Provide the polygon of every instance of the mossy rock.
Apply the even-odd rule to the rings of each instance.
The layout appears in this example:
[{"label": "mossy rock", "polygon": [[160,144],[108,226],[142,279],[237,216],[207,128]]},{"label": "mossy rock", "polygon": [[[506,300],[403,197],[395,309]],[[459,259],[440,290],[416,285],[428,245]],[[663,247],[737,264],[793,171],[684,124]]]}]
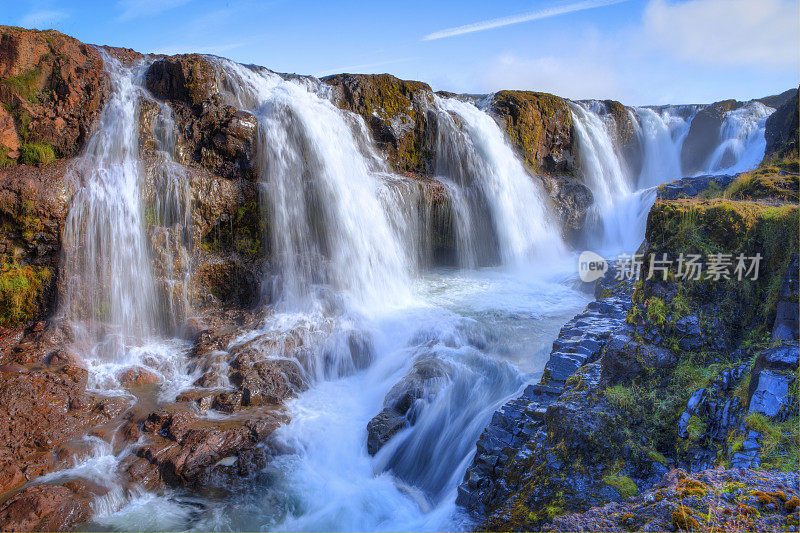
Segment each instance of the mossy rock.
[{"label": "mossy rock", "polygon": [[492,112],[499,117],[512,144],[516,149],[529,169],[537,173],[556,173],[571,174],[574,169],[574,134],[571,111],[566,100],[552,94],[528,91],[513,91],[507,90],[495,93],[492,104]]},{"label": "mossy rock", "polygon": [[46,143],[25,143],[20,147],[19,152],[18,163],[36,166],[41,166],[50,162],[56,159],[56,153],[52,146]]},{"label": "mossy rock", "polygon": [[[730,254],[733,262],[732,275],[739,254],[749,257],[761,254],[758,279],[719,279],[681,280],[680,284],[688,300],[698,304],[713,303],[720,307],[721,319],[733,321],[732,325],[742,332],[755,328],[772,328],[782,279],[794,254],[798,253],[798,206],[794,204],[773,205],[765,202],[752,200],[736,201],[723,198],[707,200],[685,199],[656,203],[649,214],[646,239],[649,244],[648,252],[658,257],[665,253],[675,261],[680,254],[700,254],[706,263],[710,254]],[[648,297],[654,284],[648,284],[637,298]]]},{"label": "mossy rock", "polygon": [[229,219],[220,222],[201,239],[201,247],[208,252],[217,253],[236,253],[245,261],[254,262],[260,261],[265,257],[268,246],[266,242],[267,225],[258,201],[254,199],[242,204],[234,211]]},{"label": "mossy rock", "polygon": [[52,279],[52,272],[46,267],[19,266],[13,263],[7,263],[5,259],[0,267],[0,326],[13,327],[24,325],[34,321],[40,314],[48,282]]},{"label": "mossy rock", "polygon": [[325,83],[336,88],[337,94],[336,102],[339,107],[361,115],[370,129],[376,144],[385,151],[394,170],[401,172],[432,174],[436,142],[433,112],[429,109],[433,102],[433,93],[429,85],[416,81],[402,80],[388,74],[339,74],[322,78]]}]

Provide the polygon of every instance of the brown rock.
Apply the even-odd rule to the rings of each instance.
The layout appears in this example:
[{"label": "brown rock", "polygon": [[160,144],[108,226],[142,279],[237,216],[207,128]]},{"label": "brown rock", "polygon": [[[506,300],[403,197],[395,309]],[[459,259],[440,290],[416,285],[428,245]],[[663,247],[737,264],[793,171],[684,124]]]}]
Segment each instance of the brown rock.
[{"label": "brown rock", "polygon": [[528,167],[533,171],[539,173],[556,173],[569,174],[574,171],[574,145],[575,139],[570,108],[566,100],[550,94],[527,91],[500,91],[493,96],[492,110],[503,126],[512,144],[517,150]]},{"label": "brown rock", "polygon": [[81,490],[76,490],[77,486],[68,487],[64,485],[34,485],[24,489],[5,502],[0,508],[0,528],[4,531],[22,532],[33,531],[58,531],[71,530],[89,519],[91,515],[91,503],[89,494]]},{"label": "brown rock", "polygon": [[[53,30],[41,31],[0,26],[0,97],[0,101],[8,108],[15,124],[12,132],[5,119],[4,135],[0,140],[0,148],[14,150],[23,143],[46,143],[51,145],[59,156],[68,157],[77,153],[90,133],[92,124],[102,108],[108,94],[108,85],[101,55],[97,49]],[[23,121],[28,123],[26,128],[19,127]]]},{"label": "brown rock", "polygon": [[415,81],[402,80],[388,74],[367,75],[361,74],[340,74],[321,78],[326,83],[334,87],[337,92],[336,102],[339,107],[361,115],[369,128],[378,147],[385,151],[394,170],[401,173],[408,172],[431,175],[435,172],[434,164],[436,145],[436,114],[433,108],[433,92],[427,84]]},{"label": "brown rock", "polygon": [[124,387],[132,387],[156,384],[160,382],[159,376],[151,371],[140,367],[126,369],[119,377],[119,382]]}]

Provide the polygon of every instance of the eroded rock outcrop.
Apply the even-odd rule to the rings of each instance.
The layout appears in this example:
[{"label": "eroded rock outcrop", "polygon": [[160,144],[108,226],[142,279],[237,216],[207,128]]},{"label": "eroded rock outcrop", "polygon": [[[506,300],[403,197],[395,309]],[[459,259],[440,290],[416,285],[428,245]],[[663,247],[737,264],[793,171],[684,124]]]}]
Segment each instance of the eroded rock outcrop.
[{"label": "eroded rock outcrop", "polygon": [[388,74],[371,75],[353,74],[340,74],[321,78],[335,90],[335,100],[340,107],[358,114],[363,117],[376,143],[387,155],[392,167],[401,173],[433,174],[436,138],[436,114],[432,107],[433,101],[433,92],[427,84],[421,82],[402,80]]},{"label": "eroded rock outcrop", "polygon": [[0,26],[0,101],[4,105],[0,109],[0,162],[3,166],[14,163],[41,164],[59,157],[70,157],[76,154],[87,137],[108,95],[108,84],[100,51],[54,30],[39,31]]}]

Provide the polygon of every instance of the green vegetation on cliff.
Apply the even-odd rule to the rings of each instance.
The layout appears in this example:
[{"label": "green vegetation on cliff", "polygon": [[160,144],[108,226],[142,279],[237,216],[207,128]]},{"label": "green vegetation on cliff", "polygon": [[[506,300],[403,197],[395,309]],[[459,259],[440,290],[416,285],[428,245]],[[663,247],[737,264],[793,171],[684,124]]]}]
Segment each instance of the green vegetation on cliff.
[{"label": "green vegetation on cliff", "polygon": [[37,268],[27,265],[22,267],[8,262],[4,257],[0,266],[0,326],[12,327],[26,324],[36,319],[40,309],[40,301],[45,284],[51,279],[52,274],[48,268]]}]

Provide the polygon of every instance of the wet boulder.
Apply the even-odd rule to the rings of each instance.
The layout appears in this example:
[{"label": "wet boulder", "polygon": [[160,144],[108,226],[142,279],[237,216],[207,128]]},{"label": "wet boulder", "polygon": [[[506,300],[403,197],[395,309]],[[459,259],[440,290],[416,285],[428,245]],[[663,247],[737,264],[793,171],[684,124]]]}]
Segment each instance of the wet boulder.
[{"label": "wet boulder", "polygon": [[450,368],[448,364],[433,356],[423,356],[416,360],[411,371],[389,390],[384,400],[384,406],[380,413],[371,419],[367,426],[368,437],[367,444],[369,454],[374,455],[397,433],[414,422],[414,409],[417,402],[429,396],[435,395],[445,384]]},{"label": "wet boulder", "polygon": [[92,514],[92,494],[85,490],[80,483],[72,482],[58,485],[35,485],[27,487],[14,495],[0,506],[0,528],[4,531],[24,532],[35,531],[60,531],[71,530],[88,520]]},{"label": "wet boulder", "polygon": [[546,175],[541,176],[544,186],[553,202],[554,207],[561,221],[561,226],[568,230],[579,230],[583,228],[589,208],[594,204],[594,197],[590,189],[577,179],[565,176],[553,176]]},{"label": "wet boulder", "polygon": [[270,359],[255,362],[250,365],[240,364],[235,360],[231,365],[234,371],[230,376],[231,383],[242,391],[242,405],[246,406],[271,405],[278,405],[286,399],[292,397],[305,388],[302,369],[295,361],[287,359]]}]

